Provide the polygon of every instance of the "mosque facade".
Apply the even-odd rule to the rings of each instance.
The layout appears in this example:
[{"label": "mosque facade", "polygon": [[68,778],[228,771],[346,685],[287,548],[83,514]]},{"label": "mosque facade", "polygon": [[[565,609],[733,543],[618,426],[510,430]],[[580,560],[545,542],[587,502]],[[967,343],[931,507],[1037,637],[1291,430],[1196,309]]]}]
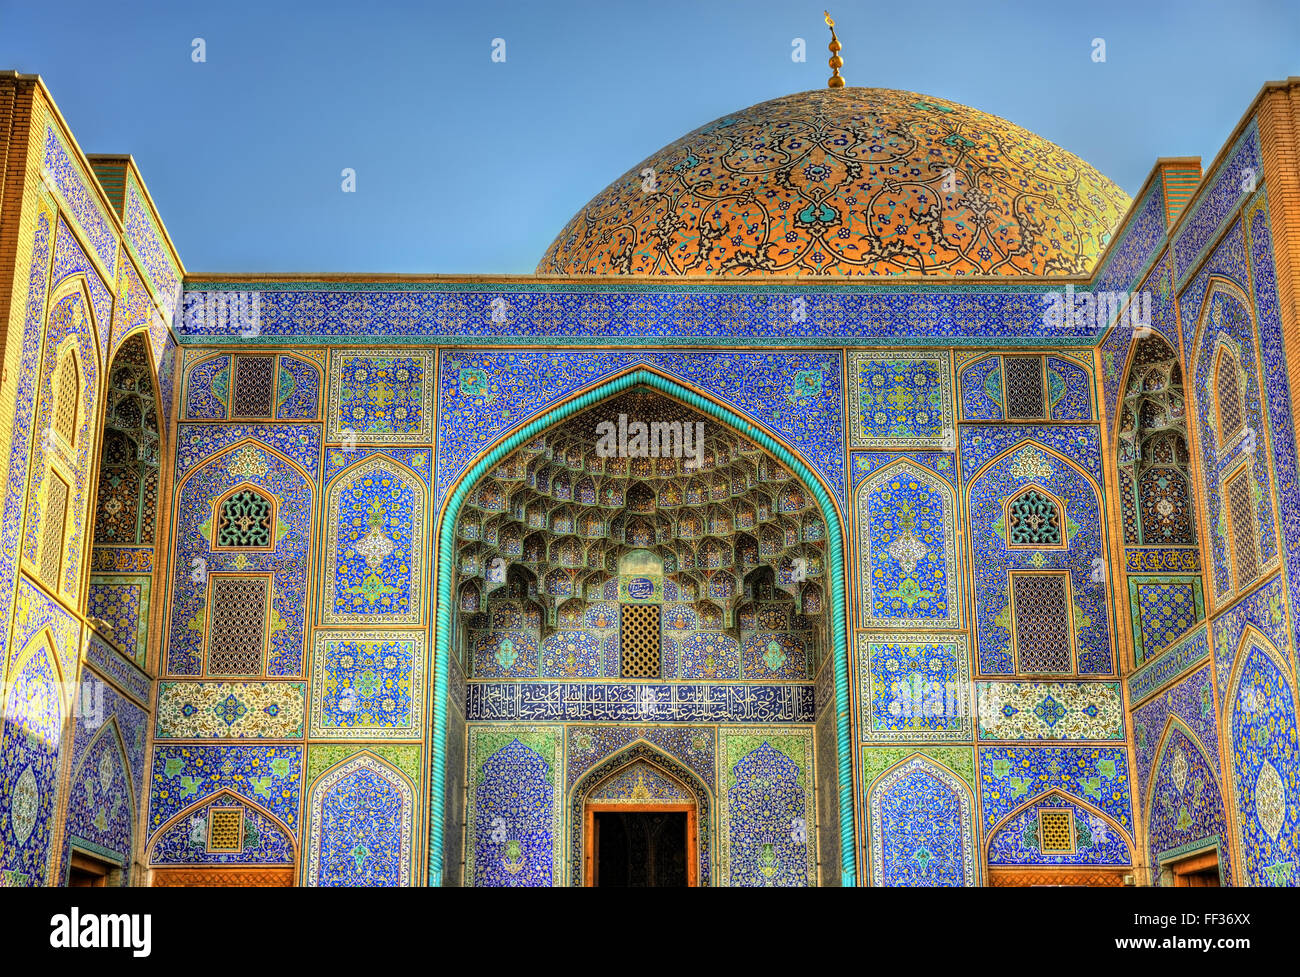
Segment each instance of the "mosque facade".
[{"label": "mosque facade", "polygon": [[1300,885],[1300,744],[1296,741],[1300,510],[1295,424],[1300,377],[1300,78],[1265,85],[1213,161],[1160,158],[1134,198],[1073,154],[1005,120],[929,94],[836,86],[768,101],[708,123],[626,171],[562,227],[532,276],[207,275],[186,270],[131,157],[83,153],[39,77],[0,74],[0,455],[10,467],[0,503],[0,662],[5,700],[0,748],[0,879],[5,885],[710,886]]}]

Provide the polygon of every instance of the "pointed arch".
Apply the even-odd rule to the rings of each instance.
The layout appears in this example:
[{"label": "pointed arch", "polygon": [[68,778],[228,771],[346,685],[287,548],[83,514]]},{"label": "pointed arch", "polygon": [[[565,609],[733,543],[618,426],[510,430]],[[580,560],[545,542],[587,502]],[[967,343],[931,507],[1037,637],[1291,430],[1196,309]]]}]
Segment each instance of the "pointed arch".
[{"label": "pointed arch", "polygon": [[[307,804],[309,823],[302,884],[309,886],[334,885],[409,886],[413,867],[415,787],[409,778],[377,754],[365,750],[352,754],[329,767],[315,779],[309,789]],[[360,807],[368,813],[364,820],[347,816],[347,812]]]},{"label": "pointed arch", "polygon": [[[224,787],[195,801],[168,819],[150,834],[144,848],[146,863],[152,866],[183,865],[192,864],[194,860],[177,858],[174,851],[170,859],[161,849],[168,842],[176,843],[183,824],[190,824],[193,830],[192,819],[199,813],[215,807],[238,807],[250,811],[281,835],[288,857],[282,864],[297,863],[299,847],[294,833],[283,820],[267,807],[227,787]],[[225,859],[207,859],[199,858],[198,862],[231,864]],[[193,832],[188,837],[194,841]]]},{"label": "pointed arch", "polygon": [[126,782],[128,796],[134,803],[138,803],[132,784],[132,772],[125,740],[119,725],[117,716],[114,712],[94,735],[77,761],[70,778],[70,782],[75,781],[97,742],[105,736],[112,736],[121,760]]},{"label": "pointed arch", "polygon": [[46,308],[48,313],[59,302],[70,295],[78,295],[82,300],[86,316],[90,326],[91,347],[94,352],[95,366],[100,366],[100,351],[104,344],[99,343],[100,327],[97,311],[90,289],[90,280],[87,272],[79,271],[60,279],[52,285]]},{"label": "pointed arch", "polygon": [[[891,765],[874,778],[865,793],[869,828],[868,842],[872,886],[932,884],[972,887],[978,885],[979,875],[974,846],[974,796],[968,784],[946,765],[921,752],[917,751]],[[899,844],[897,864],[887,864],[887,845],[894,841],[894,835],[886,832],[886,821],[905,819],[911,830]],[[938,864],[937,859],[945,859],[948,870],[946,878],[924,880],[931,864]],[[913,806],[913,811],[896,811],[886,807],[886,801],[894,799],[897,787],[897,798]],[[923,779],[939,787],[924,792]],[[916,829],[923,824],[931,833],[923,836]],[[910,863],[920,869],[919,877],[908,867]]]},{"label": "pointed arch", "polygon": [[[1256,626],[1248,624],[1241,634],[1230,673],[1220,735],[1227,756],[1228,768],[1224,773],[1234,817],[1233,855],[1240,881],[1248,885],[1295,885],[1295,868],[1290,859],[1300,835],[1300,805],[1288,786],[1300,779],[1300,760],[1293,752],[1297,734],[1296,689],[1285,655]],[[1248,692],[1242,688],[1250,670],[1252,683]],[[1249,668],[1258,655],[1261,660],[1255,669]]]},{"label": "pointed arch", "polygon": [[[900,457],[860,481],[853,495],[857,531],[855,540],[859,578],[858,615],[861,627],[960,628],[962,609],[958,586],[959,571],[956,540],[958,521],[957,489],[948,479],[908,459]],[[929,499],[889,499],[885,504],[872,507],[875,489],[901,475],[929,488]],[[931,599],[923,603],[934,608],[934,597],[942,597],[941,613],[929,615],[911,613],[929,590]],[[908,612],[893,616],[879,612],[898,604],[907,604]],[[928,511],[937,495],[940,512],[936,520]],[[927,583],[920,584],[920,565],[925,564]],[[942,581],[938,588],[929,583],[941,573]],[[925,502],[923,513],[916,512],[919,502]]]},{"label": "pointed arch", "polygon": [[[711,885],[713,793],[697,774],[683,763],[643,737],[638,737],[592,766],[580,776],[568,793],[568,803],[570,835],[569,864],[569,885],[585,885],[584,861],[588,840],[586,834],[588,827],[585,810],[592,792],[639,764],[647,764],[692,795],[695,808],[695,876],[701,886]],[[649,800],[646,805],[665,805],[674,809],[682,806],[680,802]]]},{"label": "pointed arch", "polygon": [[0,740],[8,766],[7,775],[0,782],[0,845],[6,856],[5,869],[26,876],[33,885],[45,885],[58,863],[51,855],[55,837],[55,822],[63,791],[59,777],[64,719],[67,713],[61,692],[63,685],[59,658],[48,628],[43,628],[26,643],[10,670],[0,722]]},{"label": "pointed arch", "polygon": [[1089,483],[1097,497],[1101,499],[1101,490],[1100,483],[1074,460],[1055,448],[1032,436],[1027,436],[1002,450],[981,465],[974,475],[965,480],[968,489],[989,470],[1006,457],[1017,453],[1027,446],[1031,446],[1064,463],[1074,470]]},{"label": "pointed arch", "polygon": [[101,454],[94,508],[95,516],[92,546],[135,545],[156,546],[156,528],[160,505],[161,461],[165,427],[147,331],[136,330],[120,344],[110,360],[105,387],[105,407],[101,437]]},{"label": "pointed arch", "polygon": [[[1233,866],[1239,861],[1229,834],[1226,796],[1217,759],[1208,751],[1202,741],[1181,718],[1171,715],[1167,718],[1152,764],[1143,800],[1147,842],[1152,872],[1161,873],[1164,864],[1192,852],[1203,853],[1212,846],[1216,848],[1220,877],[1232,882]],[[1173,801],[1178,804],[1178,818],[1171,824],[1168,814],[1160,815],[1157,811],[1157,789],[1163,781],[1165,785],[1164,797],[1169,799],[1171,787]],[[1182,797],[1192,770],[1201,765],[1208,777],[1197,778],[1190,804]],[[1168,780],[1164,780],[1165,764],[1171,745],[1176,742],[1184,742],[1190,747],[1191,763],[1181,747],[1170,762]],[[1214,793],[1208,798],[1203,797],[1206,780]]]},{"label": "pointed arch", "polygon": [[[8,672],[8,676],[21,676],[38,656],[43,656],[51,668],[53,693],[57,708],[57,730],[53,726],[49,731],[55,735],[51,741],[56,747],[61,740],[63,718],[71,713],[71,705],[64,693],[65,685],[63,664],[60,659],[57,637],[52,628],[48,624],[30,636],[13,660]],[[29,715],[17,697],[17,682],[11,681],[6,684],[7,701],[0,721],[12,717]]]},{"label": "pointed arch", "polygon": [[[274,553],[277,543],[277,526],[279,519],[279,500],[263,486],[245,479],[214,498],[210,506],[208,544],[211,552]],[[265,516],[258,517],[257,522],[265,521],[267,543],[243,546],[236,543],[219,543],[217,534],[224,528],[223,520],[232,525],[235,518],[249,519],[248,506],[258,502],[263,503],[267,510]],[[235,509],[243,510],[241,516],[235,517]]]},{"label": "pointed arch", "polygon": [[[978,674],[1114,675],[1115,657],[1110,607],[1106,597],[1111,584],[1105,576],[1097,583],[1089,582],[1096,569],[1107,565],[1111,541],[1107,532],[1072,532],[1071,524],[1104,527],[1104,494],[1098,480],[1071,457],[1033,437],[1022,437],[983,463],[964,486],[963,506],[968,528],[970,566],[991,568],[975,575],[976,596],[974,622]],[[1015,499],[1026,485],[1036,485],[1060,501],[1061,531],[1067,545],[1053,555],[1051,564],[1030,561],[1023,550],[1007,545],[1008,498]],[[1014,607],[1017,591],[1024,594],[1027,607],[1040,610],[1034,627],[1021,629]],[[1028,661],[1021,661],[1024,644],[1033,645]],[[1063,644],[1070,646],[1068,663],[1060,652]]]},{"label": "pointed arch", "polygon": [[301,464],[279,449],[252,436],[241,439],[197,461],[188,469],[177,483],[176,491],[179,496],[191,480],[206,467],[215,461],[233,454],[245,447],[252,447],[274,457],[288,466],[301,477],[311,491],[314,492],[314,476],[308,474]]},{"label": "pointed arch", "polygon": [[[238,606],[240,594],[218,604],[210,600],[208,575],[224,571],[266,579],[269,626],[260,635],[266,675],[300,675],[303,663],[307,609],[310,601],[309,568],[313,552],[309,520],[317,507],[318,485],[295,460],[255,437],[243,437],[192,464],[172,488],[175,546],[170,566],[170,603],[167,610],[171,624],[164,632],[164,653],[170,674],[200,676],[209,632],[209,615],[215,605],[229,610]],[[276,522],[286,524],[289,531],[277,534],[275,551],[230,552],[211,548],[200,532],[200,525],[212,517],[212,500],[245,481],[263,496],[275,499]],[[258,636],[247,630],[253,645]]]},{"label": "pointed arch", "polygon": [[77,602],[88,545],[87,508],[91,494],[86,488],[93,466],[91,424],[96,412],[101,373],[100,352],[96,342],[95,312],[83,273],[68,277],[53,290],[46,308],[35,387],[36,415],[32,425],[32,446],[22,557],[51,590],[68,603]]},{"label": "pointed arch", "polygon": [[[399,626],[424,624],[424,565],[425,529],[428,494],[424,480],[412,468],[381,452],[375,452],[344,468],[332,477],[323,494],[326,529],[322,563],[324,573],[321,615],[323,624],[377,624]],[[381,471],[402,485],[396,497],[390,490],[388,500],[380,500],[380,493],[367,493],[364,499],[353,499],[353,508],[341,505],[345,491],[351,495],[365,476]],[[346,592],[356,594],[356,600],[373,600],[391,594],[396,601],[405,603],[405,610],[389,612],[347,610]],[[371,531],[350,541],[345,538],[347,520],[364,519]],[[364,513],[354,506],[368,500],[369,510]]]},{"label": "pointed arch", "polygon": [[[1018,487],[1003,500],[1003,521],[1008,549],[1029,549],[1068,550],[1071,535],[1068,531],[1066,504],[1059,494],[1033,480]],[[1026,500],[1043,511],[1037,514],[1047,522],[1050,533],[1054,516],[1056,542],[1012,541],[1012,534],[1019,520],[1023,533],[1037,527],[1026,526],[1022,524],[1034,515],[1017,504],[1031,492],[1037,493],[1038,499]]]},{"label": "pointed arch", "polygon": [[[116,862],[125,873],[129,872],[136,839],[136,813],[140,805],[132,781],[133,775],[124,738],[115,713],[96,731],[77,760],[68,780],[64,806],[64,815],[61,883],[66,885],[71,868],[71,852],[81,851]],[[109,792],[114,778],[111,765],[106,771],[104,761],[113,756],[121,779],[126,812],[119,812],[118,803]],[[101,754],[97,770],[83,781],[82,774],[99,746],[106,742],[106,752]]]},{"label": "pointed arch", "polygon": [[[1184,735],[1204,760],[1211,771],[1219,771],[1219,758],[1210,753],[1201,740],[1179,716],[1171,713],[1167,718],[1154,752],[1143,800],[1143,808],[1149,826],[1156,780],[1175,729]],[[1216,782],[1216,787],[1222,795],[1221,783]]]},{"label": "pointed arch", "polygon": [[[604,379],[554,405],[492,442],[455,480],[437,521],[438,550],[435,564],[436,608],[432,702],[432,756],[428,879],[430,885],[441,885],[444,877],[442,837],[447,829],[446,808],[449,657],[452,646],[454,559],[457,527],[461,511],[472,488],[504,458],[558,422],[610,396],[639,385],[648,386],[745,434],[789,469],[815,497],[828,527],[828,565],[831,577],[830,624],[836,700],[845,705],[849,696],[847,622],[843,574],[845,551],[844,526],[838,502],[820,474],[775,435],[753,419],[687,386],[676,378],[641,364]],[[838,768],[842,880],[844,885],[856,885],[849,710],[841,706],[837,711]]]},{"label": "pointed arch", "polygon": [[1011,820],[1021,813],[1040,804],[1054,795],[1081,808],[1105,821],[1114,831],[1122,837],[1131,852],[1135,845],[1133,834],[1127,830],[1112,816],[1090,802],[1055,785],[1020,803],[1005,814],[985,832],[987,838],[986,849],[990,846],[995,836],[1006,827]]}]

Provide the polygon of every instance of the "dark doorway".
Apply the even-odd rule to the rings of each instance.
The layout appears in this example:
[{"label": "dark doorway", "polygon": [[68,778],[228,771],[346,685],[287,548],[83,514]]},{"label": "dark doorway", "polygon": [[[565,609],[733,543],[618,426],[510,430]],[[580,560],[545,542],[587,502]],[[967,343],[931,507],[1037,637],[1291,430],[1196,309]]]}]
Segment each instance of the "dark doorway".
[{"label": "dark doorway", "polygon": [[597,811],[594,815],[596,858],[595,885],[602,886],[643,887],[684,887],[688,885],[688,817],[686,812],[623,811]]},{"label": "dark doorway", "polygon": [[1173,886],[1178,887],[1220,887],[1220,871],[1216,849],[1172,863],[1169,867],[1173,874]]}]

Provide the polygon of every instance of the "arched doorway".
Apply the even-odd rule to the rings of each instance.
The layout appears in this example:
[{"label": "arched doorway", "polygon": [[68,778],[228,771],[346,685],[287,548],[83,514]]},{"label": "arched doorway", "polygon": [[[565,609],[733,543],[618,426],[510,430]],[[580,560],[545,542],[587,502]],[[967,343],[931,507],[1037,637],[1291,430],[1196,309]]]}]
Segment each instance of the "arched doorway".
[{"label": "arched doorway", "polygon": [[[456,803],[464,773],[446,762],[461,752],[465,675],[505,682],[535,679],[811,683],[823,661],[826,697],[847,700],[842,521],[828,490],[801,460],[766,431],[663,375],[639,367],[573,399],[508,435],[464,474],[441,514],[436,588],[430,884],[440,884],[459,844],[446,833],[446,809]],[[844,884],[855,881],[847,713],[833,713],[838,751],[826,770],[837,810],[821,829],[832,833]],[[638,686],[620,721],[654,721],[666,691],[649,684]],[[597,405],[607,428],[588,432],[579,451],[567,421]],[[799,800],[794,837],[812,834],[812,744],[807,751],[808,798]],[[639,633],[658,634],[661,657],[625,655]],[[532,744],[528,763],[552,777],[550,746]],[[526,855],[517,853],[492,860],[515,868]],[[783,634],[764,634],[763,623],[784,622]],[[768,603],[781,606],[785,616],[762,617]],[[467,865],[488,863],[467,849]],[[551,788],[539,785],[538,797],[557,797]],[[710,429],[700,445],[697,423]],[[646,450],[647,439],[669,452]]]},{"label": "arched doorway", "polygon": [[571,793],[571,883],[600,887],[672,887],[710,885],[712,872],[712,799],[706,786],[688,768],[644,740],[638,740],[585,773]]}]

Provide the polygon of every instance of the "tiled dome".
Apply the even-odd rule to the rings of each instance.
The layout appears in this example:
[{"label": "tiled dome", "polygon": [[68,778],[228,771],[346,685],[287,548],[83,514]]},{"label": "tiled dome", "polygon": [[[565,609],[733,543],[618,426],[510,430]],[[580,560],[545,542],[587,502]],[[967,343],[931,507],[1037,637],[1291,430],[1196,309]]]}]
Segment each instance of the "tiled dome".
[{"label": "tiled dome", "polygon": [[1073,154],[1006,120],[945,100],[897,90],[842,88],[804,92],[768,101],[709,123],[650,156],[600,192],[567,223],[539,263],[537,273],[576,276],[598,274],[717,278],[788,276],[1064,276],[1088,274],[1131,200],[1117,185]]}]

